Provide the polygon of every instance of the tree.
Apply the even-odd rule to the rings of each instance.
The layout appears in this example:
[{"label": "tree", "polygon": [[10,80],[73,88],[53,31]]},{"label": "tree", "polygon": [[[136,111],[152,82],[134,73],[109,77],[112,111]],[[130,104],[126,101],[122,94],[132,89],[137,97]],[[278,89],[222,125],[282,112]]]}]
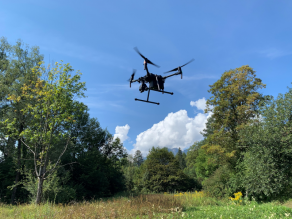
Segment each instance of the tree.
[{"label": "tree", "polygon": [[258,199],[264,199],[268,200],[289,198],[292,193],[292,176],[291,172],[292,168],[292,112],[292,90],[291,87],[285,95],[280,94],[277,99],[263,107],[263,112],[262,114],[263,120],[259,122],[255,121],[250,125],[245,127],[240,133],[241,141],[241,146],[247,148],[246,152],[243,155],[243,160],[238,167],[238,177],[241,182],[241,187],[245,190],[248,197],[252,196]]},{"label": "tree", "polygon": [[175,157],[177,160],[181,169],[184,170],[186,167],[186,163],[185,158],[183,154],[183,153],[180,148],[179,148],[178,152]]},{"label": "tree", "polygon": [[[204,139],[204,143],[206,143],[205,139],[209,136],[214,134],[215,127],[214,129],[213,124],[215,121],[215,117],[211,116],[208,118],[207,119],[206,128],[201,132],[199,132],[203,135]],[[202,146],[200,143],[200,147]]]},{"label": "tree", "polygon": [[[45,68],[40,66],[35,66],[32,71],[32,73],[38,75],[38,79],[30,83],[29,85],[25,84],[22,88],[22,94],[18,96],[15,94],[10,94],[8,99],[15,102],[18,102],[22,99],[28,100],[23,110],[21,110],[23,114],[32,116],[33,118],[29,123],[27,128],[20,132],[14,128],[15,120],[7,119],[5,123],[9,130],[18,135],[21,141],[29,150],[33,154],[35,174],[38,179],[38,186],[36,202],[38,205],[41,201],[44,180],[52,174],[54,173],[60,161],[60,159],[66,150],[70,140],[72,124],[76,121],[73,118],[75,111],[82,111],[86,109],[83,103],[73,100],[76,95],[79,97],[84,97],[85,83],[77,82],[80,78],[80,72],[72,77],[71,78],[72,67],[68,64],[63,65],[56,63],[56,67],[49,71],[46,80],[41,80],[41,76],[45,73]],[[67,138],[67,142],[58,158],[54,162],[50,159],[54,148],[54,144],[60,137]]]},{"label": "tree", "polygon": [[140,178],[143,182],[143,190],[146,191],[157,192],[155,193],[170,191],[185,191],[189,189],[194,188],[189,177],[183,173],[183,172],[180,168],[178,161],[175,158],[172,152],[169,152],[167,148],[155,148],[153,147],[150,151],[145,161],[141,167],[142,169],[141,173]]},{"label": "tree", "polygon": [[122,168],[125,180],[125,185],[128,192],[133,192],[135,187],[134,181],[135,175],[135,174],[139,168],[137,165],[134,165],[134,159],[132,155],[128,155],[128,156],[125,161]]},{"label": "tree", "polygon": [[[19,39],[14,46],[9,45],[6,39],[2,37],[0,40],[0,102],[1,120],[4,121],[7,119],[15,119],[14,127],[20,134],[26,127],[26,121],[30,121],[31,115],[24,115],[22,111],[28,100],[22,99],[14,102],[6,98],[10,95],[21,96],[21,88],[25,83],[28,84],[30,80],[36,80],[36,75],[32,73],[31,69],[35,66],[37,66],[39,62],[43,60],[43,55],[40,55],[38,47],[30,47],[26,45]],[[27,149],[23,147],[21,140],[15,136],[12,132],[7,130],[6,127],[2,127],[2,131],[1,146],[0,150],[4,153],[4,157],[10,156],[14,153],[15,141],[17,141],[17,146],[16,169],[21,170],[21,160],[25,158]],[[14,204],[15,197],[17,189],[17,185],[13,189],[11,197],[11,204]],[[15,182],[17,184],[20,178],[20,172],[16,170]]]},{"label": "tree", "polygon": [[213,95],[206,101],[207,108],[204,113],[212,112],[212,117],[214,122],[210,123],[210,129],[214,132],[206,138],[207,144],[203,146],[207,153],[217,157],[215,159],[217,163],[221,165],[227,162],[236,163],[239,153],[245,150],[245,148],[238,148],[237,144],[239,140],[238,132],[249,122],[259,114],[259,107],[262,106],[269,97],[258,93],[257,90],[265,87],[260,78],[256,78],[255,71],[247,65],[225,72],[218,81],[211,85],[209,92]]},{"label": "tree", "polygon": [[140,167],[144,160],[143,159],[142,154],[140,150],[137,150],[135,153],[133,161],[133,164],[139,167]]},{"label": "tree", "polygon": [[[71,200],[88,200],[94,198],[107,197],[124,190],[125,181],[123,177],[122,166],[121,162],[125,159],[126,155],[123,145],[118,138],[113,141],[113,136],[109,133],[107,129],[102,129],[99,122],[96,118],[90,118],[88,111],[84,112],[75,112],[74,118],[76,118],[76,121],[73,125],[71,134],[72,138],[72,145],[64,154],[61,159],[61,164],[72,163],[72,164],[64,166],[64,171],[70,173],[71,179],[63,186],[72,190],[71,195],[74,191],[75,196]],[[60,194],[62,200],[65,199],[64,195]],[[56,201],[59,201],[58,196]],[[65,200],[66,202],[70,200]]]},{"label": "tree", "polygon": [[196,169],[196,160],[199,154],[199,150],[201,147],[201,146],[205,144],[205,141],[203,139],[202,141],[196,142],[188,149],[185,160],[186,160],[186,168],[184,169],[184,173],[185,173],[189,176],[195,179],[198,179],[198,175]]}]

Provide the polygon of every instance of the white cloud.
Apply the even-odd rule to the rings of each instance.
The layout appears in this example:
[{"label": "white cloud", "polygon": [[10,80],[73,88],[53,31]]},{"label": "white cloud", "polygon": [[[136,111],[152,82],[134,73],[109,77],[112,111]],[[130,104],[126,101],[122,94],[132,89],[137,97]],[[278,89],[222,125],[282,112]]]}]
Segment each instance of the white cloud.
[{"label": "white cloud", "polygon": [[272,59],[284,56],[290,55],[292,54],[291,50],[286,49],[282,49],[276,48],[272,47],[274,48],[270,48],[259,51],[260,54],[268,58]]},{"label": "white cloud", "polygon": [[205,108],[206,110],[206,100],[204,96],[203,98],[196,101],[192,101],[191,100],[190,105],[193,106],[197,107],[198,110],[203,110],[203,112]]},{"label": "white cloud", "polygon": [[114,139],[116,139],[118,137],[121,141],[122,144],[126,139],[127,141],[128,137],[127,135],[129,131],[130,127],[127,123],[125,126],[116,126],[115,130]]},{"label": "white cloud", "polygon": [[[137,150],[140,150],[143,154],[145,156],[153,146],[157,147],[161,147],[176,148],[180,147],[182,150],[189,147],[196,141],[202,140],[203,136],[199,133],[205,128],[205,125],[210,114],[199,113],[193,118],[188,116],[186,110],[181,110],[174,113],[170,113],[166,116],[164,120],[154,125],[149,129],[139,134],[136,139],[136,144],[134,144],[134,149],[130,152],[133,153]],[[206,102],[205,98],[193,102],[198,109],[202,109]]]}]

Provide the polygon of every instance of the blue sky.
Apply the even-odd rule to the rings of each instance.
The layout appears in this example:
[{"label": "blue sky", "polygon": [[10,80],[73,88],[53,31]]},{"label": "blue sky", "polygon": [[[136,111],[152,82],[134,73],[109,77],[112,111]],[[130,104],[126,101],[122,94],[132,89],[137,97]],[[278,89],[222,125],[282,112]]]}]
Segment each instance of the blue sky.
[{"label": "blue sky", "polygon": [[[81,100],[90,107],[90,115],[97,118],[101,126],[122,139],[130,154],[139,148],[145,155],[152,146],[187,148],[196,141],[202,139],[200,132],[204,127],[208,115],[203,113],[205,101],[210,97],[208,89],[225,71],[245,65],[251,66],[267,87],[260,92],[276,97],[280,93],[288,92],[287,86],[291,87],[292,77],[292,1],[257,1],[253,0],[237,1],[194,1],[176,1],[172,0],[148,1],[121,0],[109,1],[14,1],[9,1],[0,1],[0,36],[6,37],[10,44],[14,44],[18,38],[31,46],[39,46],[47,64],[51,61],[64,61],[83,73],[81,80],[86,82],[88,98]],[[167,78],[164,91],[174,92],[174,96],[151,92],[150,101],[160,102],[160,106],[141,102],[135,102],[134,98],[147,99],[147,93],[139,93],[138,88],[139,84],[133,84],[131,89],[127,81],[133,69],[137,69],[136,77],[144,76],[143,60],[133,49],[136,45],[147,58],[162,67],[148,66],[151,73],[160,74],[185,63],[194,57],[195,61],[183,68],[183,80],[178,76]]]}]

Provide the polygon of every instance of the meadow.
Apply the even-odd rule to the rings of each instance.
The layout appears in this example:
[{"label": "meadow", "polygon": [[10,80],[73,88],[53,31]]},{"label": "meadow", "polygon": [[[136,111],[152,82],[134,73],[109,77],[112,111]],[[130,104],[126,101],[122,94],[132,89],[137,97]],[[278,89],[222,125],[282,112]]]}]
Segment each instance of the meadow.
[{"label": "meadow", "polygon": [[287,202],[286,206],[277,202],[267,203],[258,203],[255,201],[248,201],[243,199],[241,193],[237,193],[228,199],[223,199],[219,200],[208,196],[202,192],[191,192],[193,193],[159,194],[152,194],[124,197],[119,197],[95,200],[90,202],[85,201],[78,203],[72,202],[66,205],[48,203],[42,204],[38,206],[34,204],[24,204],[15,206],[0,204],[0,214],[1,218],[22,218],[26,219],[37,218],[54,218],[58,219],[65,218],[71,219],[88,218],[161,218],[215,218],[288,218],[292,217],[292,210],[289,206],[291,202]]}]

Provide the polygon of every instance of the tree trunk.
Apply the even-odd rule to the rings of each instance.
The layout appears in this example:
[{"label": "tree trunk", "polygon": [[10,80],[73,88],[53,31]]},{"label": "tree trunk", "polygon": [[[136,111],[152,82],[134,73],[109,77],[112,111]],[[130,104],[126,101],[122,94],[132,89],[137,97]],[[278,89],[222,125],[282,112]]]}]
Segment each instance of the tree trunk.
[{"label": "tree trunk", "polygon": [[43,184],[44,181],[43,176],[41,173],[38,179],[38,187],[36,200],[36,204],[40,204],[42,200]]},{"label": "tree trunk", "polygon": [[[17,157],[18,161],[17,159],[17,168],[15,180],[15,184],[17,184],[19,182],[19,178],[20,174],[19,170],[21,167],[21,141],[22,140],[18,139]],[[17,188],[17,187],[16,185],[13,189],[11,197],[11,203],[12,205],[15,204],[15,199]]]}]

